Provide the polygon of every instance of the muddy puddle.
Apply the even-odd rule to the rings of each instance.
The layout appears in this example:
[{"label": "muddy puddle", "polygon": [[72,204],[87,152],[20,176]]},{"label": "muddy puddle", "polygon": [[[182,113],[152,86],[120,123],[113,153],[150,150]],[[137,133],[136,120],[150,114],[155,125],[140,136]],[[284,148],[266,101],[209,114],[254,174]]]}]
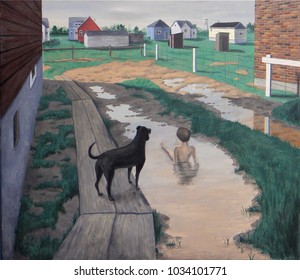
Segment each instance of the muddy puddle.
[{"label": "muddy puddle", "polygon": [[168,241],[159,247],[162,259],[265,259],[266,257],[247,247],[238,247],[233,240],[234,236],[251,229],[251,224],[257,220],[259,216],[248,216],[244,210],[251,205],[251,201],[257,193],[256,185],[250,184],[245,184],[242,175],[235,174],[233,161],[227,154],[212,143],[208,142],[201,138],[191,138],[190,142],[196,149],[199,168],[188,172],[183,172],[174,167],[170,159],[161,148],[161,142],[171,149],[178,143],[175,136],[177,128],[161,122],[155,122],[136,111],[134,112],[129,104],[122,104],[117,106],[107,105],[109,116],[113,119],[128,124],[124,135],[131,139],[135,136],[137,126],[142,125],[152,129],[151,137],[146,146],[146,162],[140,176],[140,186],[152,208],[169,217],[168,223],[169,227],[166,232],[170,237]]},{"label": "muddy puddle", "polygon": [[211,106],[220,111],[222,119],[223,118],[230,121],[236,121],[253,129],[259,130],[269,135],[274,136],[289,142],[296,147],[300,148],[300,131],[284,124],[278,121],[271,120],[271,118],[254,112],[253,110],[246,109],[240,106],[233,104],[230,99],[226,98],[226,94],[220,91],[216,91],[207,84],[194,84],[184,85],[184,79],[175,78],[173,79],[166,79],[163,81],[165,85],[171,88],[179,88],[179,92],[186,93],[194,95],[196,99]]}]

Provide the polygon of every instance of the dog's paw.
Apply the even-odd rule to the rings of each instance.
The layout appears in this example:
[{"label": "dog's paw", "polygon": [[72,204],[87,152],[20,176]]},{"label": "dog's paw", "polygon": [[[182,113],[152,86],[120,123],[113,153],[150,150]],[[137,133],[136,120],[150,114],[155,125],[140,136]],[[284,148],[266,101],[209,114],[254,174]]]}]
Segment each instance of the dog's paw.
[{"label": "dog's paw", "polygon": [[108,197],[108,198],[110,201],[114,201],[116,200],[112,197]]},{"label": "dog's paw", "polygon": [[103,193],[100,193],[99,191],[98,195],[99,197],[103,196]]}]

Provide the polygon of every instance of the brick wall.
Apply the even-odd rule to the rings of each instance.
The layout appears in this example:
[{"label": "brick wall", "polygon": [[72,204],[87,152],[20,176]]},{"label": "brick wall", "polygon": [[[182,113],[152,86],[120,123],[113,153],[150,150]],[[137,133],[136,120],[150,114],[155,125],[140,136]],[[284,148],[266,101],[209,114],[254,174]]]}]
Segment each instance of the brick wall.
[{"label": "brick wall", "polygon": [[[275,58],[294,60],[300,60],[300,1],[293,0],[289,1],[277,0],[256,0],[255,7],[255,80],[265,79],[265,64],[261,62],[262,57],[270,53]],[[300,72],[300,68],[296,68],[283,66],[273,66],[273,80],[278,82],[296,84],[295,72]]]}]

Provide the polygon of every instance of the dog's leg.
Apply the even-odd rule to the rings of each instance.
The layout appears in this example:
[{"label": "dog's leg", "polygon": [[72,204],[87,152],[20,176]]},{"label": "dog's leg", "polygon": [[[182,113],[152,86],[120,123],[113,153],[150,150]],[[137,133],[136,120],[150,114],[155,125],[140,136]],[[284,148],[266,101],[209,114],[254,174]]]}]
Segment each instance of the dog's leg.
[{"label": "dog's leg", "polygon": [[111,169],[104,173],[105,176],[107,181],[107,191],[108,197],[110,201],[114,201],[114,199],[111,194],[111,188],[112,182],[114,175],[114,169]]},{"label": "dog's leg", "polygon": [[142,164],[138,164],[136,167],[136,189],[139,190],[138,182],[139,178],[140,171],[142,170],[144,163],[140,163]]},{"label": "dog's leg", "polygon": [[95,168],[96,174],[96,180],[95,187],[97,191],[98,195],[98,196],[102,196],[103,195],[99,190],[99,182],[102,176],[103,172],[101,168],[96,164]]},{"label": "dog's leg", "polygon": [[132,183],[131,179],[131,175],[132,167],[129,167],[128,170],[128,180],[130,184]]}]

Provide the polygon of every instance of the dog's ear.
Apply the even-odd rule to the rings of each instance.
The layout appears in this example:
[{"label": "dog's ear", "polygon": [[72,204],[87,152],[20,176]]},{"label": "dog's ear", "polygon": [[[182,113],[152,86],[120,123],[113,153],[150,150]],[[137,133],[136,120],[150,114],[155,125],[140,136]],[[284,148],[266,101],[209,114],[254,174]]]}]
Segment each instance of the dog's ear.
[{"label": "dog's ear", "polygon": [[151,129],[148,129],[148,133],[151,134]]},{"label": "dog's ear", "polygon": [[141,127],[142,126],[137,126],[136,130],[137,128],[137,132]]}]

